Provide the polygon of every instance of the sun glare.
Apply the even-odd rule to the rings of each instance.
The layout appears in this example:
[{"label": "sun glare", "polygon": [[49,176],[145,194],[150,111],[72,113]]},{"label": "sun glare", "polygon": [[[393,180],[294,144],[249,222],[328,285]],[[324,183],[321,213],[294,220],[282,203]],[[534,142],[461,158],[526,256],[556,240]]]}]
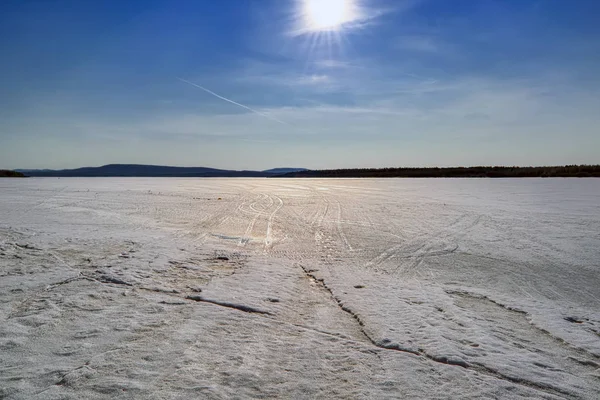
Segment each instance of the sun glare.
[{"label": "sun glare", "polygon": [[344,24],[352,21],[356,19],[356,9],[355,0],[303,0],[303,6],[304,22],[306,29],[313,32],[334,31],[340,30]]},{"label": "sun glare", "polygon": [[295,0],[295,7],[291,11],[290,18],[291,28],[288,32],[290,37],[299,38],[303,43],[304,50],[310,59],[332,60],[344,56],[345,46],[349,44],[348,35],[363,29],[374,14],[372,9],[367,4],[372,0]]}]

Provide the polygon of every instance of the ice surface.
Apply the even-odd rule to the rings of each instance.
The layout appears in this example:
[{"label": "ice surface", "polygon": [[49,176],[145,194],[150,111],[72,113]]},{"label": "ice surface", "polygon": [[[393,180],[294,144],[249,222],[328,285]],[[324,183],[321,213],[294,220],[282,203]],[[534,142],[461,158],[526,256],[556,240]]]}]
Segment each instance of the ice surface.
[{"label": "ice surface", "polygon": [[210,398],[598,398],[600,394],[600,180],[590,179],[411,179],[314,179],[242,179],[33,178],[0,182],[0,399],[138,398],[157,399]]}]

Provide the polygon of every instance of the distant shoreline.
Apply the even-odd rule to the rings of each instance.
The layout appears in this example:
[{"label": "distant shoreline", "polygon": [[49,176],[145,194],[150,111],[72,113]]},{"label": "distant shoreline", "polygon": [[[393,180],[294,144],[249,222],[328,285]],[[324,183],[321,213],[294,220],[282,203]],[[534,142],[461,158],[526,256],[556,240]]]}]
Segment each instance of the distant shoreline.
[{"label": "distant shoreline", "polygon": [[166,177],[183,178],[335,178],[550,178],[554,177],[573,178],[600,177],[600,165],[539,166],[535,167],[501,166],[445,167],[370,168],[317,170],[283,168],[261,171],[244,170],[240,171],[230,170],[223,170],[201,167],[179,167],[148,165],[113,164],[100,167],[88,167],[66,170],[0,170],[0,177],[129,177],[162,178]]},{"label": "distant shoreline", "polygon": [[483,166],[472,167],[418,168],[345,169],[327,170],[312,170],[293,172],[276,176],[280,178],[539,178],[562,177],[575,177],[579,178],[592,177],[600,177],[600,165],[569,165],[564,166],[523,167]]}]

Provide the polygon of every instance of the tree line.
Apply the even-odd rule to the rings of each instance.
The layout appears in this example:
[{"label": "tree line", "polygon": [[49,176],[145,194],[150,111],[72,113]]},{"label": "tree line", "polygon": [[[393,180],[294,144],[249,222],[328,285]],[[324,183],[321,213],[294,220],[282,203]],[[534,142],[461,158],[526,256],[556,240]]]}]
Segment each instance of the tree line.
[{"label": "tree line", "polygon": [[369,178],[398,177],[409,178],[516,178],[539,177],[600,177],[600,165],[568,165],[564,166],[541,166],[537,167],[499,166],[448,167],[400,168],[373,168],[351,169],[313,170],[294,172],[277,176],[281,177],[304,177]]}]

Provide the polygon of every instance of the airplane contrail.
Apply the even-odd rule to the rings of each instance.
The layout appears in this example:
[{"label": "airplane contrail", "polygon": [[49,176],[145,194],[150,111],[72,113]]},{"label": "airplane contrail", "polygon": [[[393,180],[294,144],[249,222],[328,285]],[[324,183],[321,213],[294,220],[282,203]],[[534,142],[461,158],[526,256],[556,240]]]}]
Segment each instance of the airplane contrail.
[{"label": "airplane contrail", "polygon": [[202,90],[220,99],[238,106],[276,122],[285,125],[289,125],[289,124],[276,118],[239,103],[224,97],[202,86],[189,81],[178,77],[177,79],[185,83],[189,84]]}]

